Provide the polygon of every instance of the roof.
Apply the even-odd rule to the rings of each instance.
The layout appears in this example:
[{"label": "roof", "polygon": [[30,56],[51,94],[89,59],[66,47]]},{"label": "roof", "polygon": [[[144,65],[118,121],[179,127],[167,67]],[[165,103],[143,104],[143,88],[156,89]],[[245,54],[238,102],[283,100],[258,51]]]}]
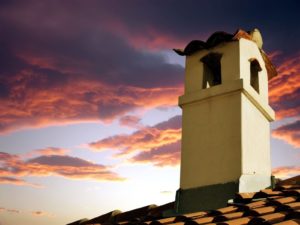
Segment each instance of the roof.
[{"label": "roof", "polygon": [[[184,49],[185,50],[177,49],[173,49],[176,53],[182,56],[188,56],[193,54],[203,49],[209,49],[214,47],[222,43],[236,41],[240,40],[242,38],[255,42],[258,46],[263,59],[264,60],[268,76],[268,80],[272,79],[273,77],[277,76],[277,72],[276,69],[267,55],[260,47],[262,46],[257,43],[257,38],[250,34],[253,32],[247,32],[241,29],[239,29],[233,34],[232,34],[221,31],[216,32],[211,35],[205,42],[201,40],[194,40],[189,43]],[[254,29],[254,31],[259,32],[258,29]]]},{"label": "roof", "polygon": [[171,217],[163,218],[165,212],[174,208],[174,202],[173,202],[160,206],[151,205],[123,213],[115,211],[103,215],[90,220],[79,222],[77,224],[95,224],[134,225],[195,225],[202,224],[239,225],[243,224],[256,225],[265,225],[270,224],[287,225],[300,224],[300,176],[279,182],[274,189],[266,189],[253,193],[237,193],[234,199],[229,202],[227,207],[206,211],[202,211],[186,214],[175,215]]}]

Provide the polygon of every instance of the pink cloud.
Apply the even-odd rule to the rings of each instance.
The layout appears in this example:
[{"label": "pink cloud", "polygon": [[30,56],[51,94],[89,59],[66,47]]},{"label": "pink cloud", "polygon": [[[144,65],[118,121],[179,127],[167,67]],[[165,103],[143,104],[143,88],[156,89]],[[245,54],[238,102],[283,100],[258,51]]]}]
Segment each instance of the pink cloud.
[{"label": "pink cloud", "polygon": [[125,126],[136,128],[141,127],[143,126],[140,124],[141,118],[133,115],[128,115],[121,117],[119,121],[120,125]]},{"label": "pink cloud", "polygon": [[45,155],[65,155],[71,151],[68,149],[53,147],[48,147],[46,148],[33,150],[29,152],[24,154],[23,157],[24,158],[31,158],[36,156]]},{"label": "pink cloud", "polygon": [[11,155],[7,153],[0,153],[0,183],[3,183],[17,185],[37,187],[42,187],[39,185],[31,184],[24,180],[19,177],[36,176],[61,176],[68,179],[85,179],[101,181],[123,181],[124,179],[117,174],[111,170],[111,168],[103,165],[94,163],[83,159],[66,155],[43,155],[26,160],[22,160],[20,156],[16,155]]},{"label": "pink cloud", "polygon": [[277,178],[285,179],[293,176],[298,175],[300,174],[300,167],[298,166],[282,166],[284,167],[279,167],[275,168],[272,170],[272,174]]},{"label": "pink cloud", "polygon": [[[158,88],[143,88],[124,86],[112,86],[95,82],[85,81],[81,80],[80,82],[73,82],[57,90],[31,90],[20,84],[14,86],[12,91],[13,95],[8,99],[0,99],[0,133],[12,131],[18,129],[32,127],[42,127],[52,125],[95,121],[110,122],[119,117],[138,108],[145,109],[154,108],[160,106],[172,106],[176,105],[178,96],[182,91],[182,87]],[[19,96],[25,96],[27,97],[18,100]]]},{"label": "pink cloud", "polygon": [[42,185],[30,183],[22,179],[17,178],[13,177],[2,177],[1,175],[0,180],[0,184],[8,184],[20,186],[28,186],[36,188],[43,188],[43,186]]},{"label": "pink cloud", "polygon": [[290,144],[296,148],[300,148],[300,120],[298,120],[292,123],[286,124],[272,131],[272,136],[279,139],[283,140]]}]

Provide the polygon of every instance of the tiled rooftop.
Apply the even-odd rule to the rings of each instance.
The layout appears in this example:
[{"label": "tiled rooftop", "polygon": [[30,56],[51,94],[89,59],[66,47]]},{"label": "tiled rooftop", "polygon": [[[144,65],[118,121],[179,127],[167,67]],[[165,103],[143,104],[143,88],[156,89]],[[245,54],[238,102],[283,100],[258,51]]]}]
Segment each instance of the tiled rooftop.
[{"label": "tiled rooftop", "polygon": [[274,189],[266,189],[253,193],[237,193],[234,200],[229,201],[227,207],[208,211],[204,211],[178,215],[171,217],[163,218],[163,211],[174,209],[174,203],[169,203],[162,206],[158,206],[152,205],[126,212],[114,211],[90,220],[77,221],[77,223],[71,223],[74,224],[83,224],[87,225],[96,224],[105,224],[140,225],[179,225],[218,224],[222,225],[226,224],[231,225],[240,225],[244,224],[255,225],[265,225],[269,224],[288,225],[300,224],[300,176],[284,181],[278,183]]}]

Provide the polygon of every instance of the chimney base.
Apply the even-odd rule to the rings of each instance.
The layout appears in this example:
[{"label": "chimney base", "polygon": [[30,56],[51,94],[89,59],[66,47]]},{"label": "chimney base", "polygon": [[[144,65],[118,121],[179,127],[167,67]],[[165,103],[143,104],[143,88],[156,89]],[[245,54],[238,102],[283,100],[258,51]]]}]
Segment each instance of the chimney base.
[{"label": "chimney base", "polygon": [[[272,177],[260,176],[247,176],[245,175],[240,177],[239,181],[225,183],[221,184],[216,184],[193,188],[187,189],[178,189],[176,193],[175,208],[176,214],[189,213],[193,212],[211,210],[226,207],[229,200],[235,198],[235,193],[242,192],[251,192],[258,191],[262,189],[267,188],[272,186]],[[253,183],[250,187],[246,184]],[[260,185],[254,185],[255,183]]]},{"label": "chimney base", "polygon": [[204,186],[195,188],[185,189],[178,189],[176,193],[175,207],[176,213],[187,213],[214,209],[221,208],[226,206],[229,199],[233,199],[236,193],[239,189],[239,182],[229,182],[229,183]]}]

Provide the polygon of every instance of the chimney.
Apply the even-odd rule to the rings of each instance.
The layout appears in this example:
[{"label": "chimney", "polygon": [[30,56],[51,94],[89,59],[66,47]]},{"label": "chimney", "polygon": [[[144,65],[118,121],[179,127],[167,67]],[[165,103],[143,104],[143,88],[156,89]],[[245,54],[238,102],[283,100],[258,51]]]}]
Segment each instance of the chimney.
[{"label": "chimney", "polygon": [[254,29],[250,34],[240,29],[233,35],[222,32],[215,32],[206,42],[198,41],[193,41],[183,50],[175,50],[178,54],[186,56],[185,77],[185,86],[184,95],[179,97],[179,105],[182,109],[182,142],[180,187],[176,195],[176,202],[177,212],[181,213],[218,208],[226,206],[228,200],[233,198],[236,192],[254,192],[271,186],[270,133],[270,122],[275,120],[275,114],[268,102],[268,80],[277,74],[275,69],[266,55],[261,48],[262,44],[262,39],[258,30]]}]

